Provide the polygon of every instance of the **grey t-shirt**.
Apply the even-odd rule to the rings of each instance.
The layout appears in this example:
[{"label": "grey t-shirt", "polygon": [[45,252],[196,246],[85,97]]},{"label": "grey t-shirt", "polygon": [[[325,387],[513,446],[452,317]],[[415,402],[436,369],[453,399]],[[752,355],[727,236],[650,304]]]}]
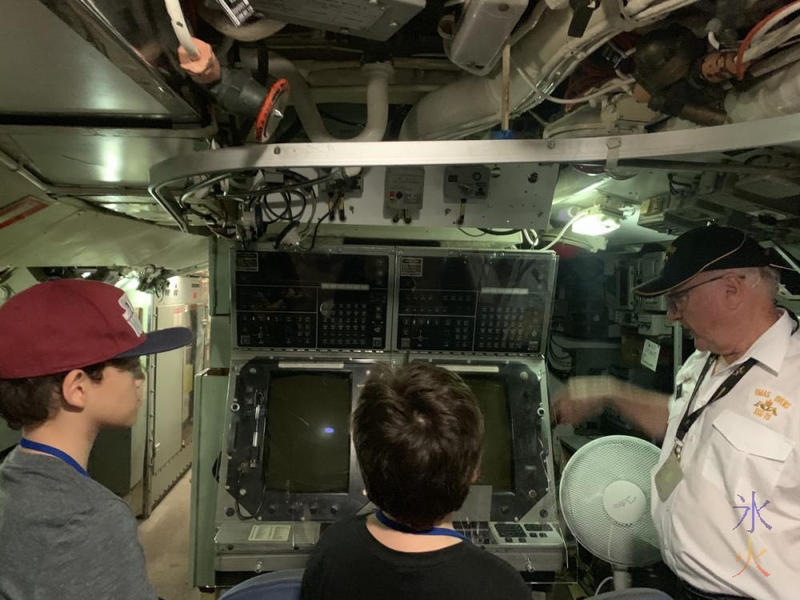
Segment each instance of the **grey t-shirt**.
[{"label": "grey t-shirt", "polygon": [[100,484],[78,472],[58,458],[21,452],[17,449],[12,452],[0,466],[0,600],[154,600],[158,597],[147,579],[143,549],[138,540],[135,518],[127,504]]}]

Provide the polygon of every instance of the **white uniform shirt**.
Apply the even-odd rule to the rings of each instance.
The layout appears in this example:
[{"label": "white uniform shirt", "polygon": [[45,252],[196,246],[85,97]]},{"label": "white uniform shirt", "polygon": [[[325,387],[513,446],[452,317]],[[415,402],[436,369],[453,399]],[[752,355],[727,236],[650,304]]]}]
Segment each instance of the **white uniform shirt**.
[{"label": "white uniform shirt", "polygon": [[[660,537],[663,560],[681,579],[698,588],[710,592],[774,600],[800,599],[800,333],[792,335],[794,323],[786,313],[756,341],[739,361],[723,369],[712,367],[702,382],[690,411],[704,405],[736,368],[751,357],[758,361],[729,393],[708,407],[685,435],[681,459],[682,479],[665,503],[660,500],[653,484],[652,515]],[[675,395],[670,399],[669,422],[658,466],[653,471],[653,477],[673,449],[676,432],[709,353],[696,351],[678,372]]]}]

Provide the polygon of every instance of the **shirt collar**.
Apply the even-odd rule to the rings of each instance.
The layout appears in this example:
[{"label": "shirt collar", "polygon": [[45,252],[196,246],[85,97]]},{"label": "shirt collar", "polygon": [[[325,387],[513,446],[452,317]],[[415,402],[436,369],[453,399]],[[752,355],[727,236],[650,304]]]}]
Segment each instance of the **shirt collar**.
[{"label": "shirt collar", "polygon": [[779,372],[787,352],[793,327],[793,322],[786,310],[779,309],[782,313],[778,320],[765,332],[755,342],[741,358],[728,367],[733,367],[742,363],[750,358],[754,358],[765,367],[777,375]]}]

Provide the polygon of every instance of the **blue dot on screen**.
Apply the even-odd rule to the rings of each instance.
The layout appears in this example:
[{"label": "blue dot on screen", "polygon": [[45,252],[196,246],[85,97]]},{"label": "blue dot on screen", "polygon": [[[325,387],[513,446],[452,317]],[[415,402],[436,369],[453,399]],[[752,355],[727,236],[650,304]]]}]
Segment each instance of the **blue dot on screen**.
[{"label": "blue dot on screen", "polygon": [[334,429],[331,427],[326,427],[322,430],[327,434],[332,434],[334,433]]}]

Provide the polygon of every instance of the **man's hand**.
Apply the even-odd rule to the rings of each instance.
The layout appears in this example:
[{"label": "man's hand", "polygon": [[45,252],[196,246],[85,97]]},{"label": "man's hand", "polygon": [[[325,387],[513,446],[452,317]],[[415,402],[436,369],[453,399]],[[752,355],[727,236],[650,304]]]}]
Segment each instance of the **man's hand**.
[{"label": "man's hand", "polygon": [[554,401],[557,422],[577,426],[589,419],[601,413],[607,401],[619,393],[620,384],[615,378],[604,376],[596,377],[577,377],[570,379],[566,386],[556,394]]}]

